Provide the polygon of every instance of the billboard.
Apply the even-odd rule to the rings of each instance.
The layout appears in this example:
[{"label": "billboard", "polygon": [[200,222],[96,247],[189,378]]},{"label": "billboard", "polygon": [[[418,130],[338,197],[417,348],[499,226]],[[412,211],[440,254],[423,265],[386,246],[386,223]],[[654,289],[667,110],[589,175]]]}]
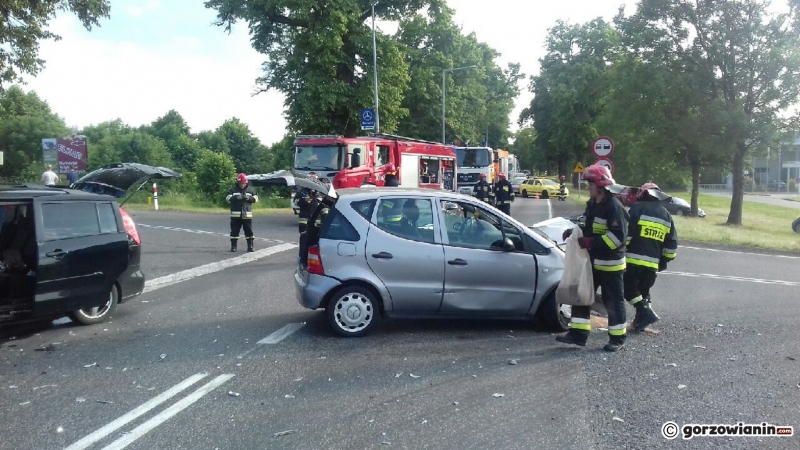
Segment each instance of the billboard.
[{"label": "billboard", "polygon": [[42,139],[43,159],[45,164],[51,164],[56,173],[82,172],[86,170],[87,162],[87,142],[85,136],[70,136],[61,138],[50,138]]}]

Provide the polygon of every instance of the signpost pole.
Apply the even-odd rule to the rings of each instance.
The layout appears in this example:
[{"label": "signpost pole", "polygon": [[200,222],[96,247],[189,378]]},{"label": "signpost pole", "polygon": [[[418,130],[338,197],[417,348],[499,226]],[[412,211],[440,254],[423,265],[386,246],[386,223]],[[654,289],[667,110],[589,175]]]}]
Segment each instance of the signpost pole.
[{"label": "signpost pole", "polygon": [[156,211],[159,209],[158,206],[158,200],[157,185],[154,181],[153,186],[153,195],[154,207]]}]

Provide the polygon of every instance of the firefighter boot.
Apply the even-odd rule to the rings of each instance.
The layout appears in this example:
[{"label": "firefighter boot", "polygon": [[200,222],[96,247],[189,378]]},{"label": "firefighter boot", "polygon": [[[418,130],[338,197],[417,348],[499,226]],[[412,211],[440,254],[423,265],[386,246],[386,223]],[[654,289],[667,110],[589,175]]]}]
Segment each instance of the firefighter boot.
[{"label": "firefighter boot", "polygon": [[567,333],[557,336],[556,339],[559,342],[567,344],[571,344],[581,346],[586,346],[587,341],[589,336],[589,331],[574,329],[570,329]]},{"label": "firefighter boot", "polygon": [[231,239],[231,247],[230,251],[232,252],[236,252],[237,250],[237,239]]},{"label": "firefighter boot", "polygon": [[659,318],[651,307],[650,301],[646,300],[642,300],[635,304],[636,314],[632,324],[633,327],[636,332],[640,332],[649,326],[659,321]]},{"label": "firefighter boot", "polygon": [[611,352],[616,352],[623,348],[625,344],[625,336],[610,336],[609,341],[603,348],[604,351]]},{"label": "firefighter boot", "polygon": [[254,252],[254,240],[252,239],[248,239],[247,241],[248,249],[247,247],[247,252]]}]

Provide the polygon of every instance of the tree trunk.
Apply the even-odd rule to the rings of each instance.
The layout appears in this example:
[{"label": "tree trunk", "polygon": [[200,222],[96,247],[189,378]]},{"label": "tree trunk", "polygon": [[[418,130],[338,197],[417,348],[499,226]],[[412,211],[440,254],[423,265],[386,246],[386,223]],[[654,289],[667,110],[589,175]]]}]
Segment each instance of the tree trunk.
[{"label": "tree trunk", "polygon": [[696,158],[692,158],[690,162],[692,175],[691,205],[691,210],[690,215],[693,217],[697,217],[699,212],[698,199],[699,192],[700,170],[700,161]]},{"label": "tree trunk", "polygon": [[746,146],[744,142],[736,142],[737,149],[734,157],[732,179],[733,177],[733,190],[729,215],[726,223],[729,225],[741,225],[742,221],[742,217],[744,177],[744,160],[746,152]]}]

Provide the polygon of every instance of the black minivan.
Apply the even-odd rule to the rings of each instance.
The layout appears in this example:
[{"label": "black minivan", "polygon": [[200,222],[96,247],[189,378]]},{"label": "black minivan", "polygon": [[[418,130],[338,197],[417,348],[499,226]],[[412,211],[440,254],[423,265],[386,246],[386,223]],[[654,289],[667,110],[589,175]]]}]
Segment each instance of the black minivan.
[{"label": "black minivan", "polygon": [[181,177],[170,169],[131,163],[118,163],[106,166],[84,176],[69,188],[34,185],[0,186],[0,326],[11,323],[45,321],[67,315],[74,321],[84,324],[92,324],[104,321],[112,314],[117,304],[139,295],[144,289],[145,278],[140,268],[141,242],[134,222],[117,201],[135,184],[140,188],[150,180]]}]

